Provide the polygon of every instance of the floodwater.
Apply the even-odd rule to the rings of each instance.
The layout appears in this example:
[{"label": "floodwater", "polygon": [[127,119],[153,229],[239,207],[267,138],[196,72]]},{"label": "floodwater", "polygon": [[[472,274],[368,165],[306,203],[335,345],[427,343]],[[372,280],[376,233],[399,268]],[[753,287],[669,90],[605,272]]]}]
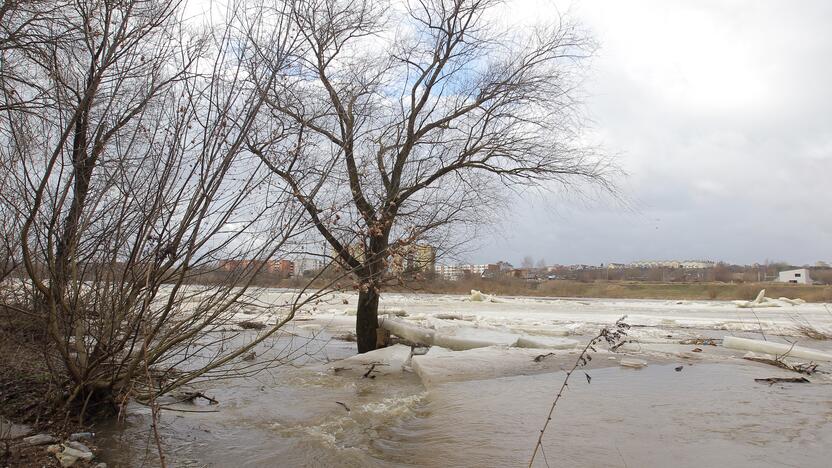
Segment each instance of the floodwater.
[{"label": "floodwater", "polygon": [[[362,378],[361,373],[335,374],[327,364],[352,355],[354,344],[331,339],[331,330],[293,329],[294,333],[306,333],[306,339],[293,338],[294,345],[308,348],[304,358],[244,380],[228,380],[199,388],[221,404],[175,405],[180,411],[164,411],[159,425],[168,466],[312,466],[526,467],[549,408],[565,376],[562,371],[443,383],[426,387],[413,371]],[[832,462],[832,379],[810,375],[811,383],[758,383],[755,378],[792,377],[798,374],[724,354],[721,347],[704,347],[716,358],[691,359],[681,354],[641,355],[650,364],[641,370],[618,367],[616,358],[600,354],[586,370],[574,373],[544,438],[544,454],[539,454],[535,466],[627,467],[762,466],[829,467]],[[98,428],[102,460],[113,466],[159,466],[146,408],[133,404],[122,422]],[[570,367],[576,355],[555,356],[562,368]],[[694,332],[701,335],[716,333],[708,329]],[[583,343],[587,336],[571,336]]]}]

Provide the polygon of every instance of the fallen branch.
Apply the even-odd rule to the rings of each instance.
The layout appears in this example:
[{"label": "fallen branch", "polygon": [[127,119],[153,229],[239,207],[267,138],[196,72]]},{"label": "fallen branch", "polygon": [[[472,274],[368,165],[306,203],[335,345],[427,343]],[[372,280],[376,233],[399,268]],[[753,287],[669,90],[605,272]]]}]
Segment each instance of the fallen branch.
[{"label": "fallen branch", "polygon": [[786,378],[774,377],[772,378],[764,378],[754,379],[756,382],[767,383],[770,385],[777,383],[810,383],[810,381],[804,377]]},{"label": "fallen branch", "polygon": [[340,405],[348,412],[350,412],[351,411],[349,407],[344,403],[339,401],[335,401],[336,404]]},{"label": "fallen branch", "polygon": [[193,410],[177,408],[173,408],[165,406],[160,406],[159,408],[160,410],[169,411],[181,412],[194,413],[214,413],[221,412],[218,410]]},{"label": "fallen branch", "polygon": [[680,340],[680,344],[687,345],[701,345],[716,346],[722,342],[722,339],[706,338],[693,338],[691,339]]},{"label": "fallen branch", "polygon": [[385,364],[373,363],[372,363],[369,368],[365,374],[363,374],[362,378],[375,378],[375,375],[371,375],[375,370],[376,365],[383,365]]},{"label": "fallen branch", "polygon": [[210,402],[211,406],[212,405],[220,404],[217,400],[202,393],[203,392],[186,392],[182,395],[186,398],[182,401],[189,401],[193,402],[196,398],[202,398]]},{"label": "fallen branch", "polygon": [[534,359],[535,362],[540,362],[547,357],[555,355],[555,353],[551,352],[550,353],[538,355]]},{"label": "fallen branch", "polygon": [[780,358],[774,359],[752,356],[747,356],[743,358],[755,362],[757,362],[772,365],[784,369],[802,374],[811,375],[817,372],[818,365],[812,362],[792,365],[785,362]]}]

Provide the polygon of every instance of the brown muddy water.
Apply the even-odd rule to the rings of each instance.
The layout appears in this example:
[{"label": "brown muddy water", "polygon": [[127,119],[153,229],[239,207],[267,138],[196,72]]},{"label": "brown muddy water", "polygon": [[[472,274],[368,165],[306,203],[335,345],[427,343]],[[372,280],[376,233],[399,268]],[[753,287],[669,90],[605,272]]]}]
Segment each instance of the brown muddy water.
[{"label": "brown muddy water", "polygon": [[[354,343],[340,342],[321,332],[310,342],[295,338],[292,346],[303,347],[308,354],[292,363],[247,379],[216,382],[199,388],[221,402],[217,405],[177,405],[188,412],[163,411],[160,429],[169,466],[216,467],[332,466],[507,467],[526,466],[549,405],[563,379],[563,372],[441,384],[426,389],[415,374],[385,375],[372,379],[338,375],[324,369],[323,363],[353,355]],[[539,456],[537,466],[586,467],[640,467],[763,466],[832,467],[832,385],[829,380],[814,377],[811,384],[762,384],[753,379],[791,375],[773,367],[741,360],[718,362],[654,362],[642,369],[619,368],[603,362],[589,371],[591,384],[580,371],[574,375],[544,439],[545,461]],[[158,466],[147,407],[130,406],[123,421],[99,427],[101,458],[112,466]]]}]

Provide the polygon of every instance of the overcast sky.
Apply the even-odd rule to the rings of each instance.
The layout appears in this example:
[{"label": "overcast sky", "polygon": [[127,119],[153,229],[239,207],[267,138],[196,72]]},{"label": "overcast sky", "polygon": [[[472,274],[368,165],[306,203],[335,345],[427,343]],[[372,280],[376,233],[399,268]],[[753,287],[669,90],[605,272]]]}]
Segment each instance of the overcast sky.
[{"label": "overcast sky", "polygon": [[[524,196],[512,205],[512,216],[493,234],[488,234],[466,260],[482,262],[504,259],[518,264],[525,254],[552,263],[588,263],[625,262],[642,259],[709,259],[743,263],[781,259],[797,265],[832,259],[832,77],[832,1],[668,1],[586,0],[561,4],[593,32],[602,47],[593,61],[588,86],[587,114],[594,120],[592,133],[630,175],[620,184],[628,206],[602,200],[582,201]],[[546,8],[536,0],[517,0],[517,16],[540,15]]]}]

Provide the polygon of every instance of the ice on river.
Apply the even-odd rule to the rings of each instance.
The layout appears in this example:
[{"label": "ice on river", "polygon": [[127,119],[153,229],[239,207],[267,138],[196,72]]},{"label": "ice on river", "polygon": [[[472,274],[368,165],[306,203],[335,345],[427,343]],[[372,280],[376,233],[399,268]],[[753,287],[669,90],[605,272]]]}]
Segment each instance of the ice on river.
[{"label": "ice on river", "polygon": [[545,356],[551,352],[544,350],[493,346],[476,348],[463,351],[450,351],[443,348],[432,348],[426,355],[412,357],[412,368],[419,376],[423,384],[428,388],[441,383],[495,378],[519,375],[526,375],[560,371],[560,363],[557,359],[536,358],[540,356]]},{"label": "ice on river", "polygon": [[[307,361],[277,368],[249,380],[221,382],[203,389],[221,402],[216,413],[164,413],[161,425],[170,456],[182,465],[185,457],[196,466],[525,466],[552,399],[589,339],[624,315],[631,326],[626,344],[611,352],[600,347],[589,363],[573,375],[543,443],[547,454],[557,454],[559,466],[626,466],[663,467],[672,459],[674,466],[828,466],[828,449],[832,444],[832,382],[821,374],[809,376],[810,384],[765,384],[754,379],[797,375],[771,365],[746,359],[748,346],[778,354],[785,346],[808,350],[805,360],[832,354],[832,341],[817,341],[804,336],[798,326],[807,323],[822,330],[832,330],[832,305],[811,303],[765,308],[740,308],[730,301],[684,301],[500,297],[501,302],[471,301],[469,295],[383,294],[380,306],[384,327],[420,348],[402,344],[356,356],[355,343],[334,338],[355,329],[355,294],[334,294],[301,311],[272,349],[304,346]],[[127,451],[110,442],[110,452],[124,453],[123,466],[138,464],[145,458],[144,444]],[[291,303],[293,291],[267,290],[258,300],[267,306]],[[131,414],[145,418],[123,440],[146,440],[149,414],[141,407]],[[829,371],[830,362],[815,360],[821,370]]]}]

